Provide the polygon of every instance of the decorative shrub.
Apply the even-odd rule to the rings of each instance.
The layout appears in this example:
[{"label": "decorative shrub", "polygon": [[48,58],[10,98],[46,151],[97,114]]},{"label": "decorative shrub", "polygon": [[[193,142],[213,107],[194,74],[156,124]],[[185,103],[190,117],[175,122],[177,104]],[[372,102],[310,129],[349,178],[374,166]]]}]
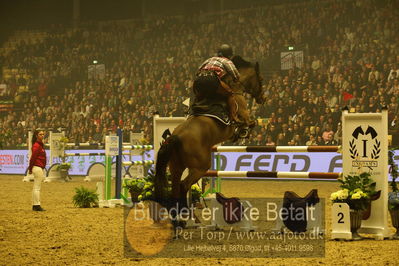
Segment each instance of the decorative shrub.
[{"label": "decorative shrub", "polygon": [[97,207],[98,205],[98,195],[94,190],[90,190],[82,186],[79,188],[75,188],[75,194],[73,197],[73,203],[75,207],[84,208]]}]

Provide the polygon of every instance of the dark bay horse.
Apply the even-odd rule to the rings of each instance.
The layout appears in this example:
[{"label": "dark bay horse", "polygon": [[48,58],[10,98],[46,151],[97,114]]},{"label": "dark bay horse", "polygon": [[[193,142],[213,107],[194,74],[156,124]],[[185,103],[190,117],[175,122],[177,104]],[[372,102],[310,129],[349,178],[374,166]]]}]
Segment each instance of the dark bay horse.
[{"label": "dark bay horse", "polygon": [[[215,145],[230,139],[233,135],[235,129],[234,126],[226,126],[214,118],[206,116],[190,116],[186,121],[179,125],[161,146],[157,156],[155,181],[154,183],[156,200],[163,205],[168,206],[172,206],[177,203],[181,206],[187,206],[187,194],[193,184],[195,184],[207,171],[211,166],[211,148]],[[262,87],[262,80],[259,73],[259,67],[258,63],[254,64],[246,61],[237,55],[232,60],[236,66],[240,74],[240,82],[246,92],[256,99],[257,104],[264,104],[264,99]],[[169,165],[172,181],[172,199],[165,199],[165,188],[168,184],[166,177],[166,169]],[[188,176],[181,180],[182,173],[188,167]]]}]

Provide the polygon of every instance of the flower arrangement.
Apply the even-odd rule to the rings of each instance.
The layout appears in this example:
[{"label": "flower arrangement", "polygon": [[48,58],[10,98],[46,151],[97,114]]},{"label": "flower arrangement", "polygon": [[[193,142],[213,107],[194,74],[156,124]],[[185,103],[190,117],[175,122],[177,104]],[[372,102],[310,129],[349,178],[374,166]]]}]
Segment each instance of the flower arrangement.
[{"label": "flower arrangement", "polygon": [[132,202],[138,202],[140,201],[138,198],[141,194],[143,190],[145,184],[145,180],[142,178],[135,178],[131,179],[127,179],[125,182],[124,180],[124,187],[128,189],[131,195]]},{"label": "flower arrangement", "polygon": [[[64,155],[65,156],[61,156],[61,163],[58,165],[57,170],[59,171],[63,171],[67,172],[71,167],[71,163],[66,162],[66,156]],[[65,149],[69,140],[67,137],[64,136],[59,139],[59,143],[60,149]]]},{"label": "flower arrangement", "polygon": [[[142,178],[135,178],[128,180],[124,183],[124,187],[126,187],[130,192],[132,197],[132,201],[138,202],[139,201],[151,200],[155,200],[154,191],[154,183],[155,173],[154,169],[151,169],[146,177]],[[199,202],[202,192],[201,188],[197,185],[193,185],[191,189],[192,197],[192,203]],[[166,195],[171,195],[171,177],[170,173],[166,173],[166,177],[168,181],[168,185],[169,186],[165,187]]]},{"label": "flower arrangement", "polygon": [[346,203],[349,205],[350,209],[363,211],[367,210],[370,205],[371,200],[380,192],[375,191],[376,184],[370,177],[369,173],[364,172],[359,175],[355,175],[353,176],[349,175],[342,180],[338,179],[341,184],[341,190],[336,192],[332,193],[330,198],[333,203]]},{"label": "flower arrangement", "polygon": [[145,138],[141,138],[139,141],[141,145],[147,145],[151,143]]},{"label": "flower arrangement", "polygon": [[192,185],[191,189],[192,201],[194,203],[199,202],[202,195],[202,190],[197,184],[193,184],[195,185]]},{"label": "flower arrangement", "polygon": [[61,149],[65,149],[65,146],[66,148],[68,141],[69,143],[69,139],[66,137],[64,136],[59,139],[59,144]]},{"label": "flower arrangement", "polygon": [[71,164],[66,162],[62,162],[64,163],[60,163],[57,167],[57,170],[60,171],[67,171],[71,168]]},{"label": "flower arrangement", "polygon": [[390,172],[392,177],[392,181],[390,182],[390,186],[392,191],[388,193],[388,206],[390,210],[399,210],[399,189],[396,183],[396,177],[397,179],[399,174],[398,171],[398,165],[395,163],[394,158],[394,149],[390,149],[389,152],[388,159],[388,163],[390,167]]},{"label": "flower arrangement", "polygon": [[142,178],[133,178],[128,180],[124,182],[124,187],[128,189],[131,195],[132,200],[133,202],[137,202],[147,200],[154,200],[154,194],[153,196],[154,188],[154,182],[155,174],[153,169],[151,169],[149,173],[146,177]]},{"label": "flower arrangement", "polygon": [[141,193],[145,184],[145,180],[142,178],[134,178],[126,181],[125,184],[124,184],[127,189],[132,192],[139,192]]}]

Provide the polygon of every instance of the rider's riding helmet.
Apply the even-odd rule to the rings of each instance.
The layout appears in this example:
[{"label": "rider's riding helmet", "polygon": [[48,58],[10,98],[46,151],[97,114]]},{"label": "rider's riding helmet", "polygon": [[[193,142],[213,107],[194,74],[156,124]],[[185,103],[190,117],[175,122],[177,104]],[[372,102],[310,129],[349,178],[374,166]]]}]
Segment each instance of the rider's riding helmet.
[{"label": "rider's riding helmet", "polygon": [[218,56],[222,56],[227,58],[231,58],[233,54],[233,51],[230,45],[226,44],[223,44],[219,47],[218,52]]}]

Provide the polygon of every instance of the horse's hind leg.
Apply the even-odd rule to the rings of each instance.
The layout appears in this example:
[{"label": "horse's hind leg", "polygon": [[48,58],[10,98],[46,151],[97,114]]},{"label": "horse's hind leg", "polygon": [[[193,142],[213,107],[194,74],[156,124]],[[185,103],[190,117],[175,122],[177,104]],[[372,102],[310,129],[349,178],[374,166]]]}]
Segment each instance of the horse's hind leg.
[{"label": "horse's hind leg", "polygon": [[175,202],[175,203],[179,201],[180,196],[181,180],[182,175],[185,169],[185,168],[179,161],[175,160],[171,160],[169,163],[169,168],[171,175],[172,181],[171,179],[172,185],[172,189],[171,194],[172,192],[172,198]]},{"label": "horse's hind leg", "polygon": [[191,168],[190,170],[189,168],[189,173],[187,177],[182,181],[181,185],[180,198],[183,199],[187,200],[187,194],[190,190],[192,185],[193,185],[199,181],[205,174],[207,171],[207,169],[203,169]]},{"label": "horse's hind leg", "polygon": [[[180,201],[181,177],[185,169],[182,162],[180,161],[178,157],[175,157],[169,161],[169,170],[171,174],[171,187],[172,185],[171,192],[171,197],[168,197],[169,201],[167,204],[168,204],[172,220],[172,223],[175,229],[179,226],[184,226],[178,221],[177,216],[179,210],[182,206],[183,203]],[[175,209],[175,211],[170,211],[171,207]]]},{"label": "horse's hind leg", "polygon": [[[188,206],[188,201],[189,201],[191,205],[191,199],[189,200],[188,196],[192,194],[188,194],[189,190],[190,190],[192,185],[196,183],[201,177],[203,177],[207,170],[191,169],[189,169],[189,173],[187,177],[182,181],[180,182],[179,191],[179,198],[177,201],[180,210],[183,208],[188,208],[191,210],[192,205]],[[184,221],[178,221],[172,224],[179,226],[185,227],[186,225],[187,217],[185,217]],[[195,216],[188,219],[192,219],[194,218],[198,223],[198,219]],[[191,215],[191,211],[190,211],[188,215],[192,216]],[[186,213],[185,215],[187,215],[187,212]]]}]

